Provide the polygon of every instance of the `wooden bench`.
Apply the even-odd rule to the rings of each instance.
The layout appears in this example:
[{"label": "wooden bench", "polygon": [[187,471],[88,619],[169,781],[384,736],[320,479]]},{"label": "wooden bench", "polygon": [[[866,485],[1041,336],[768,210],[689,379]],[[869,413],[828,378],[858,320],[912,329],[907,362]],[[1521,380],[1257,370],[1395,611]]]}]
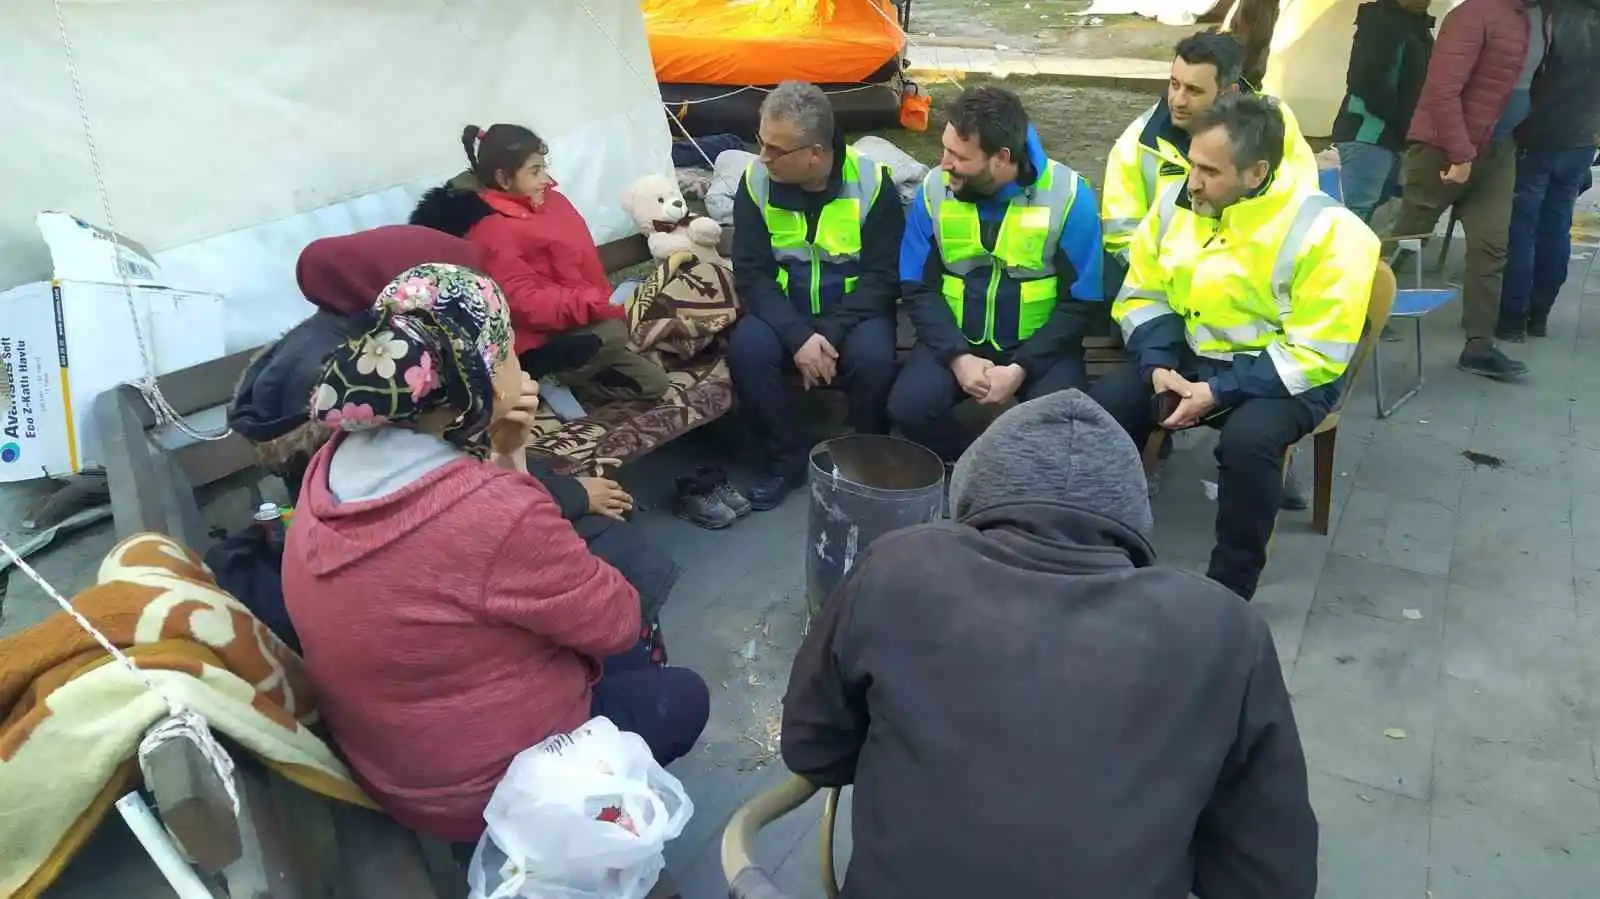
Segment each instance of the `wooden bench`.
[{"label": "wooden bench", "polygon": [[[160,422],[138,387],[124,383],[96,397],[93,410],[101,438],[115,525],[120,537],[145,530],[167,533],[202,553],[210,541],[195,492],[216,485],[251,489],[253,502],[259,503],[258,483],[265,474],[249,441],[234,434],[220,440],[197,440],[170,422]],[[593,410],[588,418],[563,423],[546,417],[529,450],[548,458],[558,471],[577,471],[604,456],[627,462],[725,413],[732,406],[732,388],[723,368],[720,376],[698,377],[675,372],[672,389],[664,400],[615,403]],[[238,382],[260,347],[161,376],[157,382],[169,405],[199,432],[219,432],[226,426],[227,410]],[[600,256],[608,272],[622,272],[651,260],[645,237],[637,235],[600,246]],[[677,429],[655,427],[648,439],[623,431],[632,423],[653,416],[682,423]]]}]

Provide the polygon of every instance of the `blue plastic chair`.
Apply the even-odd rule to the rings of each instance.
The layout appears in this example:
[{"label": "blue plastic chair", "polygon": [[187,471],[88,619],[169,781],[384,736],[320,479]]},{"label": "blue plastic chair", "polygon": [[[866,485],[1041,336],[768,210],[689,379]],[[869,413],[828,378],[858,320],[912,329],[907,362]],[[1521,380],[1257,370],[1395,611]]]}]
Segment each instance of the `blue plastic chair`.
[{"label": "blue plastic chair", "polygon": [[[1457,296],[1456,288],[1424,288],[1422,276],[1422,238],[1409,237],[1384,241],[1398,248],[1414,252],[1415,288],[1398,290],[1389,318],[1413,321],[1415,344],[1415,374],[1412,383],[1402,395],[1386,406],[1381,350],[1382,340],[1374,341],[1372,351],[1377,417],[1383,419],[1392,416],[1398,408],[1417,394],[1424,384],[1422,320],[1426,315],[1449,302]],[[1342,203],[1342,186],[1337,168],[1319,170],[1319,187],[1325,193]]]}]

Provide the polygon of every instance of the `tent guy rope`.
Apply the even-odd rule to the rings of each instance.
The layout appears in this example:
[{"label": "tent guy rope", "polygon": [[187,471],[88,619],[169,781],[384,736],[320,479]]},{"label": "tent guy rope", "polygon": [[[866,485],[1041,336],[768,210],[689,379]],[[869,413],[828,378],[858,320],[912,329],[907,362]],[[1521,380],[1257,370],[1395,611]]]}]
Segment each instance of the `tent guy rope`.
[{"label": "tent guy rope", "polygon": [[[211,441],[224,439],[232,433],[231,428],[225,427],[219,431],[202,431],[188,424],[166,399],[157,382],[157,367],[153,351],[146,340],[126,268],[120,256],[117,242],[113,241],[109,249],[113,259],[134,325],[133,330],[145,371],[136,384],[141,393],[160,419],[169,422],[181,432],[196,440]],[[116,229],[108,190],[99,156],[85,94],[61,0],[52,0],[58,33],[84,136],[88,156],[101,206],[106,230],[115,235]]]},{"label": "tent guy rope", "polygon": [[148,777],[147,758],[156,747],[175,739],[186,739],[193,743],[218,775],[228,794],[234,813],[238,814],[239,800],[233,778],[233,762],[216,740],[204,718],[161,689],[144,670],[140,668],[85,617],[52,585],[24,560],[6,540],[0,538],[0,551],[66,613],[147,690],[162,700],[169,712],[168,716],[147,731],[138,748],[138,757],[141,769]]}]

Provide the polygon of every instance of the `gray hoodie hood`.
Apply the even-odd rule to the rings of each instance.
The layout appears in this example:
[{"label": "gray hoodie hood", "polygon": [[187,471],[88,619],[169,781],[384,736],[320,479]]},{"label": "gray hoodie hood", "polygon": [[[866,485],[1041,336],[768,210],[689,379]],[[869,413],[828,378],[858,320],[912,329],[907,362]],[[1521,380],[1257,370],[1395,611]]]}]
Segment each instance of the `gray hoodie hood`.
[{"label": "gray hoodie hood", "polygon": [[1082,392],[1071,388],[1020,404],[997,418],[959,459],[951,476],[950,500],[953,517],[958,520],[1001,505],[1042,501],[1074,507],[1115,521],[1148,540],[1154,526],[1140,453],[1128,435],[1106,411]]}]

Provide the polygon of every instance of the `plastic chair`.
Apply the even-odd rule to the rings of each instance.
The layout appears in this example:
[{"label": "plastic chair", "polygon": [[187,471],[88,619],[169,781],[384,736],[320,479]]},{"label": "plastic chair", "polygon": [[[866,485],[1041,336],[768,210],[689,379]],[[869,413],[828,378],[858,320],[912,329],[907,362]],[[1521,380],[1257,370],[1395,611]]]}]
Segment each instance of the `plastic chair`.
[{"label": "plastic chair", "polygon": [[[1391,404],[1386,405],[1381,358],[1381,341],[1373,345],[1376,414],[1381,420],[1390,417],[1402,405],[1417,394],[1424,384],[1422,318],[1456,297],[1456,288],[1424,288],[1423,283],[1423,245],[1426,235],[1404,235],[1386,238],[1384,243],[1398,250],[1409,250],[1415,260],[1415,289],[1397,290],[1389,317],[1408,319],[1413,322],[1415,341],[1415,376],[1412,385]],[[1338,169],[1319,170],[1319,187],[1330,196],[1342,202],[1342,185]],[[1446,238],[1442,241],[1443,247],[1436,261],[1435,274],[1442,271],[1457,221],[1452,207]]]},{"label": "plastic chair", "polygon": [[[750,799],[735,811],[724,831],[721,850],[722,864],[731,899],[788,899],[789,895],[776,885],[770,874],[759,866],[752,855],[756,835],[762,828],[801,807],[820,790],[802,777],[791,774],[783,783]],[[825,800],[820,825],[820,874],[825,895],[830,899],[836,899],[839,891],[834,858],[834,838],[839,798],[838,788],[823,789]]]},{"label": "plastic chair", "polygon": [[1386,419],[1420,391],[1425,382],[1423,355],[1422,319],[1428,314],[1454,299],[1457,295],[1456,288],[1424,288],[1422,278],[1422,263],[1419,239],[1407,237],[1390,240],[1400,247],[1416,242],[1416,287],[1397,291],[1390,317],[1413,321],[1415,344],[1415,374],[1411,386],[1390,404],[1385,404],[1385,391],[1381,358],[1381,344],[1374,347],[1374,375],[1377,418]]}]

